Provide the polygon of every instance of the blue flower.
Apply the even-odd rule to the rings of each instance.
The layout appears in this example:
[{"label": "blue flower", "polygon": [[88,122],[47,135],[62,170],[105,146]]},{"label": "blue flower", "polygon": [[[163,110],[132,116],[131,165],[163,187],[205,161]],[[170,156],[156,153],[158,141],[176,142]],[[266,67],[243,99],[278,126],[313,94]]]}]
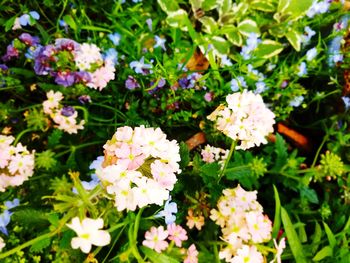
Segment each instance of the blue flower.
[{"label": "blue flower", "polygon": [[316,35],[316,32],[312,30],[309,26],[306,26],[304,29],[305,33],[301,36],[301,41],[304,45],[308,44],[313,36]]},{"label": "blue flower", "polygon": [[299,77],[305,76],[307,73],[307,69],[306,64],[305,62],[301,62],[301,63],[298,68],[299,70],[297,74]]},{"label": "blue flower", "polygon": [[304,97],[302,96],[298,96],[296,97],[292,100],[290,101],[289,105],[293,107],[299,107],[303,101],[304,99]]},{"label": "blue flower", "polygon": [[108,38],[113,42],[113,44],[117,46],[117,44],[118,46],[121,38],[121,35],[118,33],[116,32],[112,34],[108,34]]},{"label": "blue flower", "polygon": [[92,162],[89,167],[90,170],[95,170],[100,169],[102,168],[102,164],[104,160],[104,156],[98,156],[97,159]]},{"label": "blue flower", "polygon": [[0,215],[0,232],[1,232],[6,235],[8,235],[8,232],[6,227],[10,222],[11,217],[12,213],[7,210],[6,210],[1,214]]},{"label": "blue flower", "polygon": [[176,219],[176,216],[172,214],[176,214],[178,212],[177,205],[175,202],[169,202],[171,201],[170,197],[166,202],[164,206],[164,210],[160,211],[156,216],[157,217],[165,217],[165,223],[168,225],[174,223]]},{"label": "blue flower", "polygon": [[113,64],[116,65],[118,64],[118,53],[114,48],[110,48],[105,52],[104,57],[104,59],[107,60],[112,61]]},{"label": "blue flower", "polygon": [[152,24],[153,22],[151,18],[148,18],[146,21],[146,23],[150,31],[152,31]]},{"label": "blue flower", "polygon": [[307,51],[306,56],[307,61],[311,61],[315,59],[313,58],[316,58],[318,51],[317,53],[317,48],[315,47]]},{"label": "blue flower", "polygon": [[254,85],[256,86],[256,90],[254,92],[255,94],[259,94],[267,90],[267,86],[266,86],[265,82],[261,81],[259,81]]},{"label": "blue flower", "polygon": [[241,88],[246,88],[247,86],[247,85],[243,77],[241,76],[237,77],[236,79],[232,79],[230,83],[231,90],[234,92],[238,91]]},{"label": "blue flower", "polygon": [[18,198],[13,199],[15,200],[9,201],[5,201],[4,203],[5,207],[9,210],[18,206],[20,202]]},{"label": "blue flower", "polygon": [[348,97],[342,96],[344,97],[341,97],[343,101],[345,106],[345,110],[347,111],[350,107],[350,98]]},{"label": "blue flower", "polygon": [[139,60],[141,61],[132,61],[130,64],[130,68],[134,70],[135,72],[140,74],[147,75],[149,73],[149,69],[153,68],[151,64],[146,64],[144,61],[144,57],[143,57]]},{"label": "blue flower", "polygon": [[343,60],[343,55],[341,52],[341,42],[343,39],[343,37],[341,36],[337,36],[331,41],[328,50],[328,62],[329,66],[334,66],[336,63],[344,61]]},{"label": "blue flower", "polygon": [[165,45],[166,39],[164,38],[160,38],[159,36],[155,36],[156,45],[155,43],[154,48],[161,47],[165,52],[166,48]]},{"label": "blue flower", "polygon": [[30,22],[30,18],[35,19],[33,20],[38,20],[40,19],[40,15],[35,11],[30,11],[29,14],[24,14],[21,16],[19,18],[20,25],[23,26],[32,25],[31,20]]}]

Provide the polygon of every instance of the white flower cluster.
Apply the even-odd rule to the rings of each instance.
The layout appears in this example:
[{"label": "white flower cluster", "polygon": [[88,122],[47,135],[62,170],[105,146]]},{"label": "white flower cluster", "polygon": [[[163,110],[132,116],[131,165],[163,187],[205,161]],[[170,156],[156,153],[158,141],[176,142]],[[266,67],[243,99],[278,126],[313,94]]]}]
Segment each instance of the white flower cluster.
[{"label": "white flower cluster", "polygon": [[226,97],[227,106],[221,105],[211,114],[207,117],[209,120],[216,121],[216,128],[240,144],[236,145],[236,149],[241,149],[245,150],[255,146],[259,146],[261,144],[265,144],[268,142],[265,138],[269,133],[273,132],[273,125],[275,122],[274,118],[275,116],[273,112],[266,107],[261,96],[259,94],[255,94],[251,91],[244,90],[242,93],[236,92],[238,93],[231,94]]},{"label": "white flower cluster", "polygon": [[[266,215],[263,215],[263,207],[256,201],[257,197],[257,191],[245,191],[239,184],[236,188],[223,190],[223,196],[221,196],[217,204],[218,210],[212,208],[210,218],[218,224],[222,229],[222,239],[227,242],[227,246],[222,249],[219,254],[219,257],[226,260],[226,262],[265,262],[262,255],[254,244],[268,241],[271,239],[272,223]],[[254,259],[254,261],[246,260],[241,260],[245,258],[249,259]]]},{"label": "white flower cluster", "polygon": [[26,147],[19,143],[16,146],[12,145],[15,137],[11,136],[0,135],[0,191],[4,192],[8,186],[19,186],[30,177],[33,175],[34,165],[34,151],[29,152]]},{"label": "white flower cluster", "polygon": [[88,87],[101,90],[108,85],[106,84],[115,78],[115,67],[113,59],[103,59],[100,48],[94,44],[82,43],[80,47],[75,54],[75,61],[76,65],[81,71],[85,71],[90,72],[91,79],[87,84]]},{"label": "white flower cluster", "polygon": [[219,164],[223,165],[228,156],[229,152],[229,150],[225,150],[221,148],[213,147],[215,146],[206,145],[204,149],[201,151],[202,159],[204,162],[208,163],[212,163],[217,161]]},{"label": "white flower cluster", "polygon": [[180,160],[179,148],[178,144],[175,140],[169,141],[160,128],[146,128],[143,126],[133,128],[126,126],[117,129],[113,137],[104,145],[105,153],[105,160],[102,169],[98,169],[96,173],[105,186],[108,193],[114,196],[116,208],[120,211],[127,209],[133,211],[138,207],[141,208],[150,204],[162,205],[164,201],[169,198],[169,193],[173,188],[177,180],[176,174],[181,171],[178,163]]},{"label": "white flower cluster", "polygon": [[47,92],[47,100],[43,102],[44,113],[49,115],[57,125],[58,129],[62,130],[70,134],[75,133],[80,129],[84,129],[83,125],[85,124],[85,120],[81,120],[78,124],[77,120],[78,114],[76,110],[72,107],[68,106],[69,107],[63,107],[60,103],[61,100],[63,100],[63,96],[61,92],[56,92],[52,91]]}]

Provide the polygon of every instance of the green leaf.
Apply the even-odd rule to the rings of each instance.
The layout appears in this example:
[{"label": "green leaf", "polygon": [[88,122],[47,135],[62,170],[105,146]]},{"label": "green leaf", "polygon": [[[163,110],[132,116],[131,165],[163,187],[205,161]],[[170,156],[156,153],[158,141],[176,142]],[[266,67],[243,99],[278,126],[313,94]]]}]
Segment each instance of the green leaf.
[{"label": "green leaf", "polygon": [[315,223],[315,231],[312,238],[312,245],[311,243],[312,250],[312,254],[316,253],[317,250],[322,237],[322,230],[320,225],[316,220]]},{"label": "green leaf", "polygon": [[267,1],[255,0],[250,3],[250,8],[265,12],[275,12],[276,8],[276,6],[271,2]]},{"label": "green leaf", "polygon": [[290,4],[291,0],[279,0],[279,1],[278,5],[277,10],[279,13],[283,13],[286,8],[288,8],[289,4]]},{"label": "green leaf", "polygon": [[58,129],[56,129],[49,135],[48,140],[48,147],[50,147],[50,148],[55,146],[59,144],[61,139],[63,135],[63,131]]},{"label": "green leaf", "polygon": [[255,21],[250,19],[247,19],[239,23],[237,27],[239,32],[244,35],[248,37],[251,33],[256,33],[259,37],[260,35],[260,30]]},{"label": "green leaf", "polygon": [[189,163],[190,162],[189,149],[186,143],[182,142],[180,144],[180,154],[181,158],[180,165],[182,168],[185,168]]},{"label": "green leaf", "polygon": [[171,12],[168,13],[168,16],[166,20],[167,22],[171,27],[180,28],[184,30],[187,30],[186,26],[186,22],[188,19],[188,15],[186,11],[182,9],[178,9],[177,11]]},{"label": "green leaf", "polygon": [[[301,0],[303,1],[297,0],[291,0],[287,2],[289,2],[289,6],[288,4],[287,7],[282,9],[282,13],[286,14],[290,14],[290,15],[294,20],[299,18],[303,16],[309,9],[313,3],[313,0]],[[285,0],[282,0],[282,2],[285,2]]]},{"label": "green leaf", "polygon": [[306,186],[302,186],[304,187],[300,188],[300,193],[302,198],[306,198],[309,202],[316,204],[320,203],[319,202],[316,191],[315,190],[310,188]]},{"label": "green leaf", "polygon": [[14,22],[16,18],[16,16],[15,16],[11,18],[6,21],[4,25],[5,29],[5,32],[9,31],[13,26]]},{"label": "green leaf", "polygon": [[287,212],[282,206],[281,209],[281,216],[284,227],[288,240],[289,246],[295,259],[296,263],[307,263],[307,260],[303,251],[303,248],[298,236],[295,230]]},{"label": "green leaf", "polygon": [[213,9],[217,7],[218,5],[218,1],[216,0],[204,0],[201,7],[204,11],[208,11]]},{"label": "green leaf", "polygon": [[254,53],[254,56],[258,58],[262,58],[267,59],[277,55],[283,50],[283,45],[280,43],[276,41],[270,40],[263,40],[258,46]]},{"label": "green leaf", "polygon": [[281,225],[281,205],[279,196],[278,191],[275,185],[273,185],[275,201],[275,214],[274,219],[272,232],[272,236],[273,238],[277,238]]},{"label": "green leaf", "polygon": [[202,24],[204,26],[204,30],[202,31],[209,33],[209,34],[213,34],[218,28],[218,26],[216,22],[212,17],[205,16],[199,19],[199,20]]},{"label": "green leaf", "polygon": [[42,37],[42,43],[47,43],[49,42],[51,37],[50,36],[47,32],[47,30],[39,24],[37,22],[35,25],[36,27],[39,31]]},{"label": "green leaf", "polygon": [[243,42],[243,40],[242,36],[238,31],[238,30],[234,31],[233,31],[225,34],[226,38],[233,44],[237,46],[242,46]]},{"label": "green leaf", "polygon": [[147,247],[143,246],[141,246],[141,248],[142,252],[146,255],[151,262],[158,263],[179,263],[180,261],[161,253],[157,253],[157,252]]},{"label": "green leaf", "polygon": [[228,41],[221,37],[215,36],[211,38],[211,42],[215,50],[219,53],[223,55],[228,54],[230,47],[231,46]]},{"label": "green leaf", "polygon": [[45,238],[38,241],[33,244],[30,249],[30,252],[34,253],[43,252],[43,248],[44,249],[50,246],[51,242],[51,238],[47,237],[49,238]]},{"label": "green leaf", "polygon": [[285,164],[286,164],[288,156],[287,150],[287,146],[283,138],[280,134],[276,133],[275,152],[277,156],[274,162],[275,164],[273,168],[273,170],[278,171],[280,171]]},{"label": "green leaf", "polygon": [[322,260],[327,257],[332,257],[333,255],[333,249],[329,246],[325,246],[327,247],[324,247],[319,251],[317,253],[313,258],[312,260],[314,261],[318,261]]},{"label": "green leaf", "polygon": [[334,235],[328,225],[324,222],[323,223],[327,237],[331,248],[333,249],[335,247],[336,243],[336,239]]},{"label": "green leaf", "polygon": [[177,11],[179,8],[179,6],[177,2],[172,0],[159,0],[157,1],[159,5],[164,12],[168,14],[171,12]]},{"label": "green leaf", "polygon": [[77,25],[73,18],[71,18],[73,17],[69,15],[65,15],[63,18],[63,19],[69,26],[70,27],[75,31],[77,30]]},{"label": "green leaf", "polygon": [[293,30],[290,31],[285,34],[287,35],[285,35],[288,40],[295,50],[299,52],[300,51],[301,43],[301,34]]},{"label": "green leaf", "polygon": [[251,167],[248,165],[240,165],[242,166],[237,166],[226,169],[225,174],[226,178],[229,180],[238,180],[241,185],[246,188],[251,189],[253,184],[256,179],[251,176],[252,174]]}]

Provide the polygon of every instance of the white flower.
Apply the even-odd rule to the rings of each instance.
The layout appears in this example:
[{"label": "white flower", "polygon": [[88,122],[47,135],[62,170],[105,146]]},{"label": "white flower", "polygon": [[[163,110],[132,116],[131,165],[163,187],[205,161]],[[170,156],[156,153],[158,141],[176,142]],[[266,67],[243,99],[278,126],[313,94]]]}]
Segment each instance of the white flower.
[{"label": "white flower", "polygon": [[59,92],[53,92],[55,91],[51,90],[45,95],[47,96],[47,100],[43,102],[44,113],[49,114],[51,114],[53,109],[58,108],[59,104],[59,102],[63,99],[63,95],[62,93],[58,91]]},{"label": "white flower", "polygon": [[92,245],[99,246],[104,246],[109,244],[111,239],[110,235],[107,231],[103,230],[98,230],[103,228],[103,219],[97,219],[85,218],[81,223],[78,217],[72,219],[71,224],[66,225],[77,233],[78,237],[74,237],[71,241],[71,245],[73,249],[79,248],[85,253],[89,253],[91,249]]},{"label": "white flower", "polygon": [[283,237],[280,241],[279,245],[278,243],[277,245],[276,239],[273,239],[274,245],[277,251],[274,259],[269,262],[269,263],[273,263],[275,262],[279,263],[283,262],[281,260],[281,256],[286,246],[285,242],[285,238]]},{"label": "white flower", "polygon": [[263,144],[267,144],[266,136],[273,131],[274,118],[275,116],[272,111],[269,110],[264,103],[261,96],[250,91],[244,90],[243,93],[237,93],[231,94],[226,97],[227,104],[228,106],[221,105],[211,114],[207,117],[209,120],[216,121],[216,125],[217,129],[223,132],[223,133],[239,143],[236,147],[236,149],[246,149]]},{"label": "white flower", "polygon": [[103,60],[102,55],[100,52],[100,48],[93,44],[84,43],[80,45],[80,51],[79,49],[75,56],[75,60],[76,66],[82,71],[90,70],[91,64],[97,63],[98,64],[102,64]]},{"label": "white flower", "polygon": [[165,52],[166,48],[165,45],[166,39],[164,38],[160,38],[159,36],[155,36],[155,40],[156,42],[154,46],[154,48],[161,47]]},{"label": "white flower", "polygon": [[0,251],[4,248],[6,244],[5,243],[3,239],[3,238],[0,237]]},{"label": "white flower", "polygon": [[306,56],[307,61],[311,61],[316,57],[318,52],[317,53],[317,48],[315,47],[307,51]]}]

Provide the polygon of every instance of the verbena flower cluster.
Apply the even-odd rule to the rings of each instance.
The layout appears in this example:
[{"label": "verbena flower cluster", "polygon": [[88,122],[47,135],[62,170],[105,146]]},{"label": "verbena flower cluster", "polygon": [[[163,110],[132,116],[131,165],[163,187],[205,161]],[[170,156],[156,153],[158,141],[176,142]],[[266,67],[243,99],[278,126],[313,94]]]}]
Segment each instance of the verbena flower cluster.
[{"label": "verbena flower cluster", "polygon": [[34,62],[34,70],[37,75],[49,75],[54,77],[56,83],[65,87],[71,86],[75,84],[82,84],[91,88],[101,90],[107,86],[107,83],[115,78],[115,66],[117,58],[117,53],[106,52],[106,54],[101,54],[101,49],[94,44],[85,43],[80,44],[73,40],[65,38],[57,38],[53,44],[42,46],[38,37],[34,37],[27,33],[23,33],[8,46],[6,54],[2,58],[3,62],[19,57],[20,52],[26,51],[25,56]]},{"label": "verbena flower cluster", "polygon": [[208,145],[207,144],[201,152],[202,160],[207,163],[210,163],[217,162],[222,165],[225,161],[226,160],[229,153],[229,150],[224,150],[224,149]]},{"label": "verbena flower cluster", "polygon": [[82,120],[78,123],[77,119],[78,115],[77,111],[73,107],[69,106],[63,106],[59,103],[64,99],[62,92],[56,92],[52,91],[47,92],[47,100],[44,101],[43,104],[44,113],[48,114],[57,125],[57,128],[66,132],[70,134],[75,133],[79,130],[84,129],[85,120]]},{"label": "verbena flower cluster", "polygon": [[117,130],[113,137],[104,145],[105,153],[105,160],[103,164],[103,168],[96,171],[97,174],[106,188],[108,193],[115,197],[115,205],[120,212],[125,209],[133,211],[138,207],[141,208],[150,204],[162,205],[164,201],[169,198],[169,193],[173,188],[177,180],[176,175],[180,170],[178,162],[180,161],[179,148],[178,144],[175,140],[169,141],[160,128],[147,128],[143,126],[132,128],[128,126],[117,128]]},{"label": "verbena flower cluster", "polygon": [[85,253],[89,253],[91,249],[92,245],[99,246],[105,246],[109,244],[111,240],[110,234],[106,230],[102,230],[104,222],[102,218],[97,219],[85,218],[81,221],[78,217],[72,219],[71,224],[67,224],[68,227],[75,231],[78,236],[71,239],[71,245],[74,250],[75,249],[79,248]]},{"label": "verbena flower cluster", "polygon": [[[219,257],[227,262],[265,262],[262,255],[254,244],[265,242],[271,239],[272,224],[268,217],[263,214],[263,208],[257,201],[257,191],[245,191],[239,184],[236,188],[223,190],[223,196],[221,196],[217,204],[218,210],[212,208],[210,218],[220,226],[222,231],[222,239],[228,244],[220,250]],[[250,260],[244,261],[244,257]],[[250,261],[252,258],[255,261]]]},{"label": "verbena flower cluster", "polygon": [[223,133],[239,143],[236,147],[236,149],[241,149],[245,150],[255,146],[267,143],[266,136],[273,131],[273,125],[275,122],[274,118],[275,116],[273,112],[266,107],[261,96],[250,91],[245,90],[241,93],[237,93],[231,94],[226,97],[227,106],[221,104],[212,114],[208,115],[208,119],[216,122],[216,128]]},{"label": "verbena flower cluster", "polygon": [[0,135],[0,191],[4,192],[8,186],[19,186],[30,177],[33,175],[34,165],[34,150],[30,152],[27,148],[20,143],[16,145],[11,144],[16,140],[13,136]]}]

